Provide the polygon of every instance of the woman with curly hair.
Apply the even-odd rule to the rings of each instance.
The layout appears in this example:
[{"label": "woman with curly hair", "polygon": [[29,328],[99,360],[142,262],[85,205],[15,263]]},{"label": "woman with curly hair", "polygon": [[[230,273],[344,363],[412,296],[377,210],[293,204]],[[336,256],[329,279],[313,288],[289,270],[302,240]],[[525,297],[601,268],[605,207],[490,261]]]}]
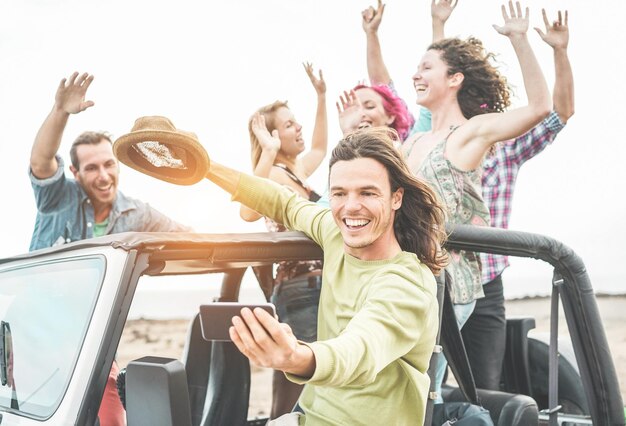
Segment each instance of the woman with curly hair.
[{"label": "woman with curly hair", "polygon": [[[503,26],[494,26],[497,32],[509,38],[521,66],[528,104],[505,112],[510,103],[507,81],[490,62],[494,55],[486,52],[480,40],[471,37],[466,40],[455,38],[441,40],[431,44],[421,60],[413,79],[418,104],[430,110],[432,114],[432,130],[412,136],[403,146],[405,157],[412,171],[429,182],[445,203],[448,210],[448,224],[489,225],[490,215],[481,192],[482,160],[497,142],[514,138],[531,129],[551,112],[551,100],[549,90],[526,35],[529,26],[528,7],[523,15],[520,4],[509,1],[509,8],[502,6]],[[481,279],[481,266],[477,253],[462,251],[452,251],[447,269],[452,278],[451,295],[460,328],[474,309],[475,300],[484,296]],[[438,385],[445,369],[441,369],[437,378]]]}]

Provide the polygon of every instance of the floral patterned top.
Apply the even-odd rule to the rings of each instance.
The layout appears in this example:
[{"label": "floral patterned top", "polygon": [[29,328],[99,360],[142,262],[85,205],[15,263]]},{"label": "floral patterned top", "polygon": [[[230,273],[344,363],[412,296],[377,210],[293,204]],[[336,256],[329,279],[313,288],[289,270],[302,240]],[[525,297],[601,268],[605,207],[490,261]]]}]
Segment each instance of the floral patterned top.
[{"label": "floral patterned top", "polygon": [[[445,203],[448,216],[446,221],[450,224],[464,224],[480,226],[489,226],[490,216],[488,208],[483,200],[481,187],[482,167],[471,171],[463,171],[456,168],[445,156],[445,149],[448,138],[458,127],[451,128],[450,133],[442,141],[437,144],[414,173],[428,182],[434,190]],[[478,298],[484,297],[481,279],[481,267],[480,258],[476,252],[449,250],[449,265],[445,268],[453,278],[451,293],[453,304],[467,304]],[[420,138],[418,137],[413,144]]]}]

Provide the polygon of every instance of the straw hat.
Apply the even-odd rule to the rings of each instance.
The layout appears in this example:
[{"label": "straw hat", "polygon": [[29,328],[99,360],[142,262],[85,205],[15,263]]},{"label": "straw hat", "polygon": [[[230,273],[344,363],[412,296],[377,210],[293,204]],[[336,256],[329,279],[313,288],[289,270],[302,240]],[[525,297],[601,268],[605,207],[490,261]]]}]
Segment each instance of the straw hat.
[{"label": "straw hat", "polygon": [[113,143],[113,152],[119,161],[140,172],[167,182],[182,185],[192,185],[203,179],[209,170],[210,161],[207,153],[194,133],[178,130],[168,118],[160,116],[144,116],[136,120],[131,132],[120,137]]}]

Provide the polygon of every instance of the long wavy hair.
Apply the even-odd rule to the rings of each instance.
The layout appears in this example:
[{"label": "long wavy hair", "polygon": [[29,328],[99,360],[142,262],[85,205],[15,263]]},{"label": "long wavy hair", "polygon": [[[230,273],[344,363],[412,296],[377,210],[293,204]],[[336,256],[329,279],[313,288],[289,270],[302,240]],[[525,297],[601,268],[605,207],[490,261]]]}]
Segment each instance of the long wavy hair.
[{"label": "long wavy hair", "polygon": [[429,267],[434,274],[438,274],[447,262],[447,254],[443,251],[442,246],[446,238],[445,227],[445,206],[426,182],[414,176],[409,169],[398,150],[393,145],[397,137],[396,130],[378,127],[363,129],[350,134],[340,141],[334,149],[329,162],[329,169],[339,161],[348,161],[360,158],[370,158],[377,161],[385,167],[387,171],[392,192],[397,191],[400,187],[404,190],[401,207],[395,212],[394,227],[394,233],[403,251],[415,253],[420,261]]},{"label": "long wavy hair", "polygon": [[447,38],[431,44],[427,49],[439,51],[442,59],[448,66],[448,76],[461,72],[465,76],[457,96],[462,113],[468,119],[476,115],[493,112],[503,112],[510,104],[510,90],[505,77],[490,63],[496,56],[485,50],[481,41],[473,37],[469,37],[466,41],[458,38]]},{"label": "long wavy hair", "polygon": [[371,85],[359,84],[352,89],[355,91],[366,88],[373,90],[383,98],[383,107],[387,115],[395,117],[394,121],[388,126],[397,131],[400,141],[404,141],[408,137],[409,132],[415,121],[406,104],[401,98],[394,93],[388,85]]},{"label": "long wavy hair", "polygon": [[[287,101],[278,101],[278,100],[270,104],[262,107],[256,111],[264,116],[267,129],[270,133],[276,129],[275,114],[277,110],[283,107],[288,109]],[[256,167],[260,159],[262,153],[262,149],[260,144],[252,129],[252,116],[248,123],[248,127],[251,145],[251,157],[253,169]]]}]

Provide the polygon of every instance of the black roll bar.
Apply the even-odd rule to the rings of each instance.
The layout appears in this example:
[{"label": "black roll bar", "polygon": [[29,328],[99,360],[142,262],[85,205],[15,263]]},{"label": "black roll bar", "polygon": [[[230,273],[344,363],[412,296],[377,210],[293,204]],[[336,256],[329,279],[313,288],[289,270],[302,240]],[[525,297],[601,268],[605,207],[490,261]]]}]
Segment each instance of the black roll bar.
[{"label": "black roll bar", "polygon": [[552,238],[536,234],[485,227],[478,227],[466,225],[447,226],[449,237],[445,248],[539,259],[552,265],[563,278],[564,282],[560,287],[563,308],[594,425],[624,425],[623,403],[616,372],[591,283],[582,259],[569,247]]}]

